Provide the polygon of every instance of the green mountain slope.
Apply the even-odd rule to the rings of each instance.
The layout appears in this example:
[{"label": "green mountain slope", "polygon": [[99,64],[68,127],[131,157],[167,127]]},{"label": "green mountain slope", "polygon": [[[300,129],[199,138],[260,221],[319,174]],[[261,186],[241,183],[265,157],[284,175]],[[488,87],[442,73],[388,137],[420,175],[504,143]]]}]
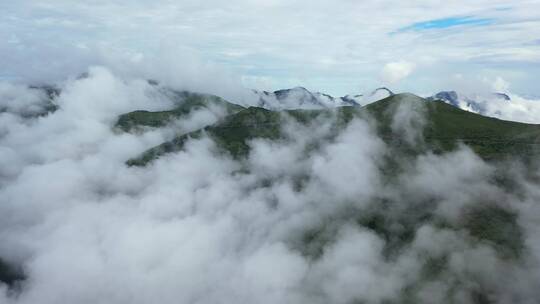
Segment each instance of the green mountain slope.
[{"label": "green mountain slope", "polygon": [[454,148],[458,142],[464,143],[472,148],[477,154],[486,159],[495,158],[515,153],[521,156],[533,155],[540,152],[540,125],[528,124],[502,120],[484,116],[463,110],[440,101],[434,101],[428,102],[421,98],[410,94],[399,94],[366,106],[366,109],[379,121],[379,130],[382,136],[393,136],[387,111],[396,103],[402,103],[407,102],[417,104],[421,103],[425,111],[424,115],[427,121],[423,131],[424,138],[429,148],[435,150],[447,151]]},{"label": "green mountain slope", "polygon": [[[250,151],[249,141],[258,138],[282,140],[291,140],[283,128],[292,121],[307,126],[308,130],[319,127],[324,123],[331,124],[326,137],[319,140],[332,140],[355,118],[366,119],[386,143],[391,152],[381,170],[386,187],[373,196],[366,205],[357,206],[355,201],[342,202],[344,207],[316,222],[291,241],[291,248],[299,252],[308,259],[315,261],[323,257],[325,251],[336,239],[340,227],[353,223],[362,229],[369,230],[384,240],[383,255],[385,260],[394,261],[414,243],[420,227],[428,226],[458,234],[472,246],[481,245],[492,248],[500,260],[506,263],[519,263],[527,253],[524,230],[518,223],[518,213],[510,206],[508,197],[473,197],[462,206],[458,220],[449,220],[436,211],[442,199],[436,194],[416,197],[414,189],[399,188],[401,170],[420,153],[428,151],[443,153],[457,149],[460,143],[468,145],[481,157],[490,161],[513,157],[529,159],[540,154],[540,126],[500,120],[464,111],[442,102],[429,101],[410,94],[398,94],[363,107],[345,107],[328,110],[298,110],[277,112],[254,107],[248,108],[227,117],[222,121],[192,133],[182,135],[149,150],[127,162],[133,166],[144,166],[163,155],[181,150],[189,139],[207,135],[216,141],[218,147],[235,158],[240,159],[248,155]],[[461,279],[448,271],[452,258],[446,254],[430,256],[423,264],[416,280],[401,291],[401,299],[397,303],[419,303],[418,292],[425,284],[457,278],[454,283],[456,288],[462,284]],[[519,194],[520,190],[503,172],[496,171],[490,178],[490,182],[511,193]],[[479,286],[470,289],[473,298],[472,303],[492,303],[488,300],[493,291],[472,279]],[[418,137],[411,142],[410,131]],[[305,152],[310,153],[309,149],[317,149],[317,142]],[[399,191],[399,195],[393,197],[392,190]],[[302,191],[301,180],[296,191]],[[449,297],[453,297],[453,291],[449,291]],[[328,204],[337,203],[329,200]]]},{"label": "green mountain slope", "polygon": [[[501,120],[483,116],[462,110],[442,102],[430,102],[411,94],[397,94],[363,107],[345,107],[329,110],[295,110],[275,112],[260,108],[251,107],[229,116],[223,121],[198,131],[182,135],[145,152],[141,156],[127,161],[128,165],[142,166],[164,154],[181,150],[188,139],[200,137],[204,132],[214,139],[219,146],[236,158],[246,156],[249,152],[249,140],[256,138],[278,139],[285,138],[281,128],[288,118],[306,125],[322,117],[327,117],[332,123],[336,135],[355,117],[374,120],[379,135],[392,147],[417,152],[421,150],[432,150],[436,152],[451,151],[460,143],[468,145],[480,156],[486,159],[502,158],[508,155],[528,157],[537,154],[540,150],[540,125],[533,125]],[[407,148],[405,136],[391,127],[397,109],[404,106],[414,112],[420,112],[425,121],[420,130],[423,134],[424,144]]]},{"label": "green mountain slope", "polygon": [[193,112],[203,108],[214,109],[223,108],[226,115],[233,114],[245,108],[238,105],[230,103],[217,96],[187,92],[175,92],[175,98],[181,101],[177,107],[171,110],[154,112],[138,110],[121,115],[115,125],[115,127],[127,132],[140,130],[145,127],[162,127],[164,126],[173,120],[186,116]]}]

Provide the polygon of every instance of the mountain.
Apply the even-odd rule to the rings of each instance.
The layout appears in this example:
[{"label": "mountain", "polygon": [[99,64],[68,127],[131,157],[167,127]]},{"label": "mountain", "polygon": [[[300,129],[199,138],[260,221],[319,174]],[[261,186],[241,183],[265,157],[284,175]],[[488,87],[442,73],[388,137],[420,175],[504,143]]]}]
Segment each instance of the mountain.
[{"label": "mountain", "polygon": [[[330,134],[306,144],[305,157],[317,152],[318,147],[333,141],[355,118],[370,120],[375,131],[388,147],[389,155],[379,166],[386,182],[392,184],[401,171],[420,155],[437,154],[441,155],[459,148],[461,144],[465,144],[486,161],[496,163],[510,157],[528,162],[537,158],[540,153],[540,126],[496,119],[463,110],[441,101],[430,101],[412,94],[396,94],[362,107],[341,107],[334,109],[296,110],[273,111],[257,107],[249,107],[233,114],[214,124],[193,132],[181,135],[159,145],[126,162],[128,166],[144,167],[156,159],[183,149],[188,140],[208,136],[213,139],[221,152],[241,161],[250,155],[250,142],[255,139],[264,139],[283,143],[294,140],[288,137],[283,127],[292,121],[307,127],[317,127],[323,120],[330,124]],[[479,242],[489,243],[504,259],[520,259],[524,246],[523,233],[517,222],[515,212],[494,202],[489,202],[465,210],[459,224],[447,222],[438,223],[456,231],[465,231]],[[419,226],[437,219],[437,212],[431,208],[433,197],[410,205],[411,209],[403,210],[404,217],[390,218],[385,212],[390,208],[400,208],[401,202],[384,199],[372,201],[377,206],[372,213],[348,211],[342,220],[354,223],[377,234],[387,241],[382,254],[388,257],[398,253],[412,241]],[[298,250],[316,260],[323,254],[328,226],[323,223],[313,231],[308,231]],[[418,141],[411,141],[404,127],[395,125],[396,117],[403,118],[403,113],[408,114],[411,122],[425,121],[417,126]],[[520,186],[502,171],[495,181],[503,188],[513,189]],[[440,274],[448,261],[442,260],[433,265],[427,263],[425,268],[430,276]],[[301,190],[305,177],[298,177],[294,184]]]},{"label": "mountain", "polygon": [[362,105],[394,95],[392,91],[385,87],[379,88],[368,94],[347,95],[342,97],[334,97],[325,93],[315,92],[311,92],[305,88],[301,87],[297,87],[290,89],[285,89],[272,92],[252,90],[254,102],[253,105],[271,110],[313,109],[319,109],[332,108],[346,106],[355,106]]},{"label": "mountain", "polygon": [[141,110],[131,112],[121,115],[116,122],[115,127],[125,132],[136,131],[142,131],[146,128],[153,128],[162,127],[175,120],[185,117],[198,110],[205,109],[209,110],[220,116],[226,116],[237,112],[243,109],[243,107],[226,101],[218,96],[182,91],[167,90],[166,92],[169,98],[175,102],[177,106],[170,110],[153,112]]},{"label": "mountain", "polygon": [[385,87],[381,87],[374,90],[370,93],[365,95],[363,95],[361,100],[363,105],[366,105],[373,102],[395,95],[395,93],[389,89]]},{"label": "mountain", "polygon": [[[480,156],[486,159],[498,159],[510,155],[520,155],[526,158],[536,154],[535,145],[540,144],[540,126],[500,120],[465,111],[440,101],[430,101],[411,94],[396,94],[363,107],[341,107],[334,109],[273,111],[257,107],[249,107],[227,117],[222,121],[191,133],[180,135],[173,139],[149,150],[137,157],[128,161],[129,165],[142,166],[165,154],[181,150],[186,141],[206,134],[213,138],[224,151],[236,158],[242,158],[249,153],[248,141],[255,138],[278,139],[284,138],[281,128],[288,118],[305,125],[311,123],[316,119],[327,118],[333,122],[337,134],[355,117],[363,118],[367,115],[375,118],[379,135],[391,146],[397,149],[410,150],[414,153],[430,150],[440,153],[455,149],[460,142],[468,145]],[[392,128],[392,115],[400,105],[422,110],[427,120],[423,132],[424,145],[409,148],[406,144],[407,137]]]},{"label": "mountain", "polygon": [[[271,110],[260,107],[243,107],[213,95],[166,90],[174,104],[170,110],[157,112],[136,111],[120,115],[115,126],[118,132],[137,132],[141,130],[166,126],[173,121],[185,119],[197,110],[219,111],[223,117],[195,131],[181,134],[127,161],[127,165],[140,167],[122,170],[120,174],[139,174],[156,159],[182,150],[190,139],[208,136],[215,141],[217,149],[212,146],[212,160],[223,161],[218,152],[240,161],[227,165],[230,175],[217,174],[211,181],[241,180],[238,189],[251,188],[250,192],[242,192],[246,202],[236,206],[234,215],[250,217],[261,212],[261,220],[276,215],[278,231],[283,217],[295,216],[298,205],[293,201],[304,195],[308,205],[299,205],[310,212],[315,208],[326,209],[315,217],[309,215],[309,225],[295,229],[287,239],[286,248],[308,263],[325,263],[343,227],[357,229],[377,237],[377,254],[386,265],[404,266],[399,261],[414,261],[417,266],[398,273],[411,275],[411,281],[400,290],[400,299],[389,303],[419,303],[415,294],[426,284],[451,280],[453,284],[447,293],[453,296],[453,288],[462,284],[480,286],[469,292],[475,297],[473,303],[486,303],[499,285],[483,285],[483,281],[468,272],[455,274],[456,257],[474,262],[484,257],[486,252],[491,264],[500,263],[503,274],[512,264],[528,266],[529,247],[526,236],[530,231],[518,221],[522,213],[510,205],[523,188],[533,186],[520,182],[521,177],[507,178],[513,174],[493,165],[478,175],[459,174],[455,178],[461,181],[454,186],[453,179],[438,179],[440,175],[452,174],[450,166],[464,162],[463,170],[468,171],[471,165],[458,154],[447,154],[465,144],[492,165],[510,156],[527,160],[539,157],[540,126],[496,119],[463,110],[440,100],[425,99],[412,94],[394,94],[385,88],[372,93],[390,96],[363,106],[349,106],[315,109]],[[265,175],[266,168],[259,169],[250,164],[251,142],[255,139],[274,140],[277,145],[300,142],[294,161],[301,162],[301,168],[284,175]],[[348,126],[359,126],[352,123],[356,118],[366,121],[377,135],[377,144],[386,143],[376,158],[363,158],[357,163],[347,157],[358,152],[338,138]],[[364,198],[358,195],[339,197],[342,188],[331,190],[336,199],[317,196],[331,188],[309,193],[309,187],[345,185],[361,189],[363,184],[355,182],[356,175],[343,174],[342,169],[364,170],[363,165],[376,165],[378,189]],[[34,273],[0,257],[0,282],[5,282],[10,290],[33,283]],[[180,170],[179,175],[165,175],[164,180],[173,187],[183,188],[182,184],[202,162],[196,161],[191,171]],[[334,173],[324,167],[315,175],[312,164],[327,157],[340,160]],[[420,255],[449,242],[448,247],[457,247],[456,252],[471,251],[475,256],[453,255],[455,251],[442,251],[424,258]],[[310,131],[320,129],[324,125],[324,131],[319,137],[299,132],[304,142],[286,132],[289,127]],[[232,184],[222,182],[212,196],[223,196],[223,203],[236,204],[226,193]],[[347,132],[361,148],[371,143],[355,138],[364,134],[362,130],[348,128]],[[282,162],[280,154],[271,151],[268,160],[277,166],[288,166],[289,162]],[[205,196],[197,196],[186,211],[204,207]],[[159,196],[146,200],[148,204],[158,203],[164,190],[160,187],[152,187]],[[184,204],[184,190],[173,196],[172,205]],[[191,185],[196,193],[202,193],[210,184],[205,182]],[[141,181],[145,181],[163,172],[157,165]],[[246,215],[243,208],[253,208],[253,202],[260,199],[261,207]],[[333,180],[339,177],[336,184],[312,182],[328,176]],[[427,158],[446,165],[440,166],[427,164],[428,168],[421,168]],[[417,179],[409,170],[423,170],[427,172]],[[285,192],[284,198],[276,199],[272,189]],[[280,204],[286,204],[283,215],[274,213]],[[486,179],[480,186],[470,186],[477,178]],[[336,154],[329,146],[338,147],[346,152]],[[425,246],[427,238],[436,240],[433,246]],[[457,157],[456,162],[445,162],[445,157]],[[409,251],[414,246],[428,247],[419,251]],[[163,158],[160,163],[167,165],[174,160]],[[211,161],[209,172],[219,170]],[[446,192],[456,193],[456,198],[448,198]],[[426,229],[434,230],[438,233],[425,235]],[[358,272],[353,264],[343,266]],[[358,239],[352,238],[343,243],[350,244]],[[123,190],[120,197],[132,194]],[[208,218],[214,223],[213,211]],[[258,229],[259,221],[254,221],[254,227]],[[451,216],[441,215],[445,212],[455,214]],[[273,224],[265,233],[275,228]],[[433,190],[424,192],[423,187]],[[477,193],[478,189],[489,192]],[[480,163],[475,156],[472,161]],[[467,196],[463,192],[475,193]]]},{"label": "mountain", "polygon": [[492,93],[485,95],[478,94],[474,95],[469,95],[461,93],[454,91],[442,91],[428,98],[430,100],[441,100],[447,103],[462,109],[470,111],[481,114],[486,114],[486,109],[487,103],[494,100],[501,101],[511,101],[511,98],[507,94],[501,93]]},{"label": "mountain", "polygon": [[[381,87],[376,89],[369,95],[372,96],[375,98],[383,96],[383,98],[385,98],[389,96],[395,95],[395,93],[389,89],[385,87]],[[380,99],[382,99],[381,97]]]},{"label": "mountain", "polygon": [[[225,114],[230,114],[244,107],[255,106],[271,110],[316,109],[324,109],[348,106],[355,106],[364,105],[384,98],[393,95],[392,91],[384,87],[379,88],[368,94],[347,95],[342,97],[336,97],[320,92],[312,92],[302,87],[278,90],[273,92],[251,90],[246,99],[242,102],[242,106],[236,103],[226,101],[220,97],[208,94],[204,94],[186,91],[180,91],[164,86],[154,80],[146,81],[158,91],[161,96],[168,99],[178,105],[174,109],[152,112],[140,110],[125,114],[120,117],[116,126],[124,131],[130,131],[133,126],[138,126],[138,132],[145,127],[161,127],[174,120],[184,117],[193,111],[202,108],[214,107],[218,105],[225,106]],[[30,102],[25,102],[23,108],[17,103],[19,109],[15,111],[9,103],[5,105],[0,104],[0,113],[9,110],[13,113],[17,113],[25,117],[37,117],[46,115],[55,111],[59,108],[55,100],[61,95],[61,89],[51,85],[28,86],[40,97]],[[83,74],[79,78],[89,77]]]},{"label": "mountain", "polygon": [[356,96],[347,95],[339,98],[335,98],[327,94],[317,92],[313,93],[302,87],[297,87],[290,89],[285,89],[272,92],[253,90],[255,105],[262,108],[273,110],[296,109],[314,109],[329,108],[343,106],[352,106],[359,105],[359,101]]},{"label": "mountain", "polygon": [[24,118],[36,118],[41,116],[45,116],[56,111],[59,107],[56,103],[56,99],[60,94],[60,89],[53,86],[45,85],[39,86],[13,86],[4,92],[0,86],[0,113],[9,112]]},{"label": "mountain", "polygon": [[[150,128],[156,128],[161,127],[187,116],[202,108],[211,110],[222,117],[235,113],[245,108],[245,107],[232,103],[214,95],[189,92],[190,91],[178,91],[164,87],[158,89],[167,98],[178,105],[171,110],[150,112],[152,111],[139,110],[123,114],[117,120],[115,127],[125,132],[135,131],[140,132]],[[273,110],[296,109],[327,109],[346,106],[358,106],[360,101],[365,101],[362,94],[354,96],[348,95],[337,99],[329,95],[321,93],[312,93],[304,88],[299,87],[294,89],[279,90],[272,93],[252,91],[257,94],[256,103],[257,107]],[[378,98],[382,95],[387,95],[391,91],[385,89],[378,89],[368,96]],[[157,82],[151,85],[158,86]]]}]

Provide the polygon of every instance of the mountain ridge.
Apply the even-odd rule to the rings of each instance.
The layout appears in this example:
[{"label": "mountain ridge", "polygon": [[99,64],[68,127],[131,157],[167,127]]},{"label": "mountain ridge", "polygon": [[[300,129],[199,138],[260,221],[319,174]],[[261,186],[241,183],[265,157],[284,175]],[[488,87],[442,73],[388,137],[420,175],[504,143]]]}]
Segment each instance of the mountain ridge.
[{"label": "mountain ridge", "polygon": [[487,104],[491,101],[496,100],[511,102],[511,98],[505,93],[498,92],[494,92],[487,94],[479,95],[481,94],[470,95],[452,90],[450,91],[442,91],[435,94],[427,98],[429,100],[441,100],[456,107],[466,110],[474,112],[485,115],[486,111]]},{"label": "mountain ridge", "polygon": [[483,158],[488,159],[506,155],[511,152],[525,155],[538,152],[531,146],[540,144],[540,125],[536,125],[502,120],[484,116],[463,110],[440,101],[430,101],[410,93],[402,93],[393,95],[381,100],[362,107],[342,107],[334,109],[314,110],[293,110],[273,111],[257,107],[250,107],[228,116],[222,121],[191,133],[179,135],[172,140],[150,149],[139,156],[128,161],[128,165],[143,166],[154,159],[168,153],[181,150],[186,141],[192,138],[199,138],[205,134],[209,135],[235,157],[242,157],[249,152],[248,141],[254,138],[277,139],[281,137],[280,128],[285,119],[291,118],[300,123],[311,123],[317,117],[324,116],[329,118],[334,115],[333,122],[338,129],[346,125],[355,117],[364,118],[368,115],[375,118],[379,135],[393,145],[402,145],[404,139],[391,128],[391,121],[390,111],[395,111],[396,105],[409,104],[426,109],[426,118],[428,122],[423,131],[423,139],[427,144],[428,148],[437,151],[449,151],[456,148],[460,142],[468,145]]}]

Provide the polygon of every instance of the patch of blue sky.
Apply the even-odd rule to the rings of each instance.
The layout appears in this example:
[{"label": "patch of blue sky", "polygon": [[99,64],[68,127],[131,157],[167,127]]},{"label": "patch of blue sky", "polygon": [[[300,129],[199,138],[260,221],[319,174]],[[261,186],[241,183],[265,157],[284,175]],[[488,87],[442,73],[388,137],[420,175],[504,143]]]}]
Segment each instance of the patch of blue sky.
[{"label": "patch of blue sky", "polygon": [[493,24],[496,20],[492,18],[477,18],[473,16],[464,16],[462,17],[451,17],[418,22],[400,29],[396,32],[413,31],[419,31],[430,30],[443,29],[460,26],[485,26]]}]

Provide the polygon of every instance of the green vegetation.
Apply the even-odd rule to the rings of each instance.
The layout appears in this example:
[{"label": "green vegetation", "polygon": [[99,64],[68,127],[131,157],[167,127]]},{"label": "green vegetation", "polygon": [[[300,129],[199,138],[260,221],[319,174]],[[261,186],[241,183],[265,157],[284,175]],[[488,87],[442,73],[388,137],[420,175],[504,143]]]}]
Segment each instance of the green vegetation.
[{"label": "green vegetation", "polygon": [[[397,94],[364,107],[344,107],[332,110],[296,110],[276,112],[254,107],[248,108],[227,117],[223,121],[200,130],[179,136],[170,141],[148,150],[139,157],[128,161],[128,165],[143,166],[164,154],[179,151],[190,138],[200,138],[204,133],[216,141],[218,147],[235,158],[243,158],[249,154],[249,141],[256,138],[287,140],[287,136],[282,129],[288,119],[304,125],[309,125],[317,121],[329,121],[333,124],[330,136],[336,136],[354,117],[365,118],[373,122],[380,137],[384,139],[391,149],[406,159],[407,155],[414,156],[421,152],[429,150],[441,153],[455,149],[460,142],[470,146],[478,155],[487,160],[499,159],[510,156],[530,157],[535,154],[540,143],[540,126],[500,120],[464,111],[442,102],[428,102],[416,96],[408,94]],[[429,201],[415,203],[394,218],[384,210],[395,209],[392,203],[381,199],[372,214],[350,212],[346,219],[374,232],[386,240],[385,255],[389,258],[413,240],[418,225],[435,220]],[[464,226],[474,238],[491,243],[502,250],[505,256],[518,256],[522,245],[522,239],[513,214],[501,208],[490,205],[483,209],[469,210],[466,216]],[[412,111],[422,111],[426,121],[421,131],[423,143],[412,147],[392,127],[392,121],[398,106],[407,104]],[[332,239],[330,230],[335,229],[324,225],[307,232],[301,241],[304,254],[315,258],[321,255],[323,247]],[[382,169],[385,175],[394,176],[400,168],[401,164],[390,157]]]},{"label": "green vegetation", "polygon": [[190,138],[199,138],[203,132],[210,136],[218,145],[223,151],[228,153],[235,158],[239,158],[247,156],[249,152],[249,141],[256,138],[269,139],[286,139],[282,129],[288,119],[290,119],[302,124],[307,125],[315,121],[315,119],[325,118],[332,121],[334,128],[334,136],[351,121],[353,117],[362,115],[361,108],[353,107],[343,107],[336,110],[291,110],[278,112],[256,107],[250,107],[227,117],[221,122],[197,131],[181,135],[169,142],[160,145],[145,152],[139,157],[128,161],[127,164],[131,166],[133,165],[142,166],[164,154],[181,150],[186,141]]},{"label": "green vegetation", "polygon": [[502,256],[510,258],[515,258],[520,256],[524,246],[524,237],[520,227],[517,225],[517,214],[492,204],[491,205],[479,207],[467,211],[464,218],[465,221],[464,226],[472,236],[484,242],[488,242],[491,245],[495,247]]},{"label": "green vegetation", "polygon": [[121,115],[115,125],[115,127],[120,129],[125,132],[138,131],[145,127],[163,127],[173,120],[184,117],[197,110],[204,108],[222,108],[227,116],[243,109],[243,107],[228,102],[217,96],[186,92],[175,92],[175,97],[180,102],[178,106],[171,110],[154,112],[140,110]]},{"label": "green vegetation", "polygon": [[[218,123],[188,134],[181,135],[145,152],[140,156],[126,162],[131,166],[143,166],[165,154],[182,150],[189,139],[210,136],[221,150],[238,160],[250,155],[249,141],[257,138],[286,141],[291,140],[284,131],[284,126],[291,121],[313,128],[318,127],[320,122],[331,123],[330,133],[320,141],[330,140],[337,135],[355,118],[366,119],[386,143],[390,152],[381,168],[384,182],[391,186],[407,162],[422,153],[429,151],[440,154],[454,150],[461,144],[469,146],[484,160],[497,161],[516,157],[526,161],[534,158],[540,151],[540,126],[501,120],[468,112],[439,101],[428,101],[410,94],[397,94],[363,107],[344,107],[335,109],[274,111],[251,107],[230,115]],[[439,197],[404,197],[398,201],[381,193],[367,208],[356,209],[353,201],[348,207],[324,218],[292,239],[290,246],[311,260],[318,260],[335,240],[342,226],[353,224],[374,233],[384,240],[383,257],[389,261],[393,261],[412,245],[420,226],[432,225],[439,229],[447,229],[466,236],[465,240],[472,245],[478,244],[492,247],[500,258],[507,260],[520,260],[525,248],[523,230],[519,227],[516,212],[495,202],[473,202],[463,209],[459,223],[450,223],[436,213]],[[449,257],[444,254],[440,256],[428,257],[420,269],[419,281],[405,288],[402,293],[404,303],[417,303],[416,295],[422,282],[433,282],[449,279],[452,275],[447,272]],[[399,109],[422,114],[413,116],[412,128],[420,137],[419,143],[411,143],[400,129],[395,126],[396,113]],[[510,176],[498,169],[491,181],[506,190],[519,189]],[[469,291],[474,303],[488,303],[490,291],[483,286],[477,286]],[[302,191],[303,184],[310,176],[300,176],[295,183],[296,191]],[[319,143],[309,143],[305,153],[318,148]],[[453,288],[458,289],[459,281],[455,281],[449,291],[449,300],[453,295]],[[269,186],[273,180],[264,180]]]},{"label": "green vegetation", "polygon": [[427,148],[436,152],[444,152],[454,149],[459,142],[469,146],[480,156],[486,159],[498,158],[511,155],[529,156],[540,152],[540,125],[535,125],[501,120],[465,111],[441,101],[428,102],[411,94],[398,94],[366,106],[367,110],[373,115],[378,122],[380,135],[384,138],[395,137],[390,127],[391,123],[391,116],[388,111],[397,102],[406,102],[420,104],[424,107],[427,122],[423,132],[423,137]]},{"label": "green vegetation", "polygon": [[[195,132],[182,135],[168,142],[147,151],[139,157],[128,161],[129,165],[142,166],[164,154],[181,150],[187,139],[200,136],[204,132],[213,138],[219,146],[236,158],[246,156],[249,152],[248,141],[255,138],[277,139],[285,137],[281,129],[288,117],[302,124],[309,124],[322,117],[332,121],[336,135],[341,130],[355,117],[373,117],[379,134],[390,146],[403,152],[415,154],[422,151],[429,150],[439,153],[453,150],[461,143],[468,145],[480,156],[485,159],[498,159],[510,156],[529,157],[538,153],[540,145],[540,126],[501,120],[468,112],[438,101],[428,102],[421,98],[410,94],[397,94],[364,107],[343,107],[336,109],[314,110],[294,110],[275,112],[260,108],[251,107],[229,116],[223,121]],[[392,129],[392,118],[398,104],[411,103],[414,109],[422,108],[426,119],[426,124],[423,130],[424,146],[408,147],[403,137]],[[118,124],[123,130],[128,130],[137,125],[156,126],[164,125],[169,117],[178,115],[167,112],[155,112],[153,116],[145,112],[141,114],[135,112],[122,115]]]}]

